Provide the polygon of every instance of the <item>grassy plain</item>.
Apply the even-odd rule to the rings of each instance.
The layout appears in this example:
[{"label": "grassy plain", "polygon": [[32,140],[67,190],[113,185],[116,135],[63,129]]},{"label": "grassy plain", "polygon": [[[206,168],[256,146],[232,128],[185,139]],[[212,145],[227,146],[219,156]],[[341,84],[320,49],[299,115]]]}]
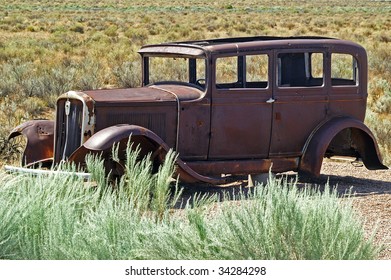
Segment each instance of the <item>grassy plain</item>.
[{"label": "grassy plain", "polygon": [[[342,38],[360,43],[368,50],[370,67],[369,106],[366,122],[376,134],[387,163],[391,163],[391,138],[387,136],[391,128],[391,30],[391,6],[389,1],[337,0],[323,1],[257,1],[253,0],[233,1],[218,0],[212,2],[205,0],[175,1],[157,0],[150,3],[144,0],[112,0],[98,1],[86,0],[44,1],[0,0],[0,123],[0,145],[5,146],[4,139],[11,128],[25,120],[40,117],[52,117],[56,96],[71,89],[85,89],[117,86],[122,87],[136,86],[140,84],[140,63],[137,51],[142,44],[170,41],[235,36],[268,35],[286,36],[295,35],[318,35]],[[2,154],[3,159],[12,160],[12,147],[4,146]]]},{"label": "grassy plain", "polygon": [[[8,146],[4,140],[12,127],[26,120],[42,117],[52,118],[56,96],[71,89],[85,89],[120,86],[137,86],[140,82],[140,66],[137,51],[141,45],[166,41],[238,36],[263,35],[289,36],[294,35],[318,35],[342,38],[360,43],[368,50],[370,67],[367,123],[376,134],[387,162],[391,163],[391,139],[388,135],[391,127],[391,6],[389,1],[365,1],[361,0],[297,1],[215,0],[166,1],[124,0],[61,0],[0,1],[0,152],[3,162],[15,160],[15,146]],[[94,167],[98,189],[80,188],[81,182],[74,178],[49,178],[9,177],[1,173],[0,207],[0,258],[70,259],[149,258],[236,258],[281,258],[368,259],[376,257],[376,248],[364,240],[361,226],[352,213],[349,205],[342,207],[333,193],[303,193],[296,191],[295,184],[275,183],[268,189],[260,188],[249,201],[248,207],[235,208],[228,204],[220,204],[216,218],[209,217],[204,207],[207,203],[203,200],[197,202],[200,207],[189,207],[182,219],[173,219],[171,206],[166,198],[166,177],[162,176],[163,183],[156,190],[161,195],[152,203],[145,197],[146,189],[127,188],[135,193],[108,193],[105,178],[100,175],[99,167]],[[157,178],[126,178],[130,181],[146,182],[148,187],[157,186]],[[272,219],[274,213],[286,219]],[[259,243],[269,247],[260,248]]]}]

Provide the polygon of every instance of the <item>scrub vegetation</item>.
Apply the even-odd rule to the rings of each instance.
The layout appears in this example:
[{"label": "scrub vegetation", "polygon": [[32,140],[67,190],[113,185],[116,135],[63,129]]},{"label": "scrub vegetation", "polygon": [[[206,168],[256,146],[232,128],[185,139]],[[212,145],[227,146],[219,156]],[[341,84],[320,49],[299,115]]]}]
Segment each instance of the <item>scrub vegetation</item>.
[{"label": "scrub vegetation", "polygon": [[[136,163],[133,154],[129,154],[125,175],[114,189],[103,175],[102,162],[97,158],[90,158],[88,164],[94,178],[87,184],[77,177],[60,175],[45,177],[0,174],[0,259],[375,259],[380,249],[373,246],[371,240],[365,238],[361,223],[354,214],[349,200],[342,203],[335,191],[326,186],[322,192],[313,188],[299,188],[297,184],[283,179],[272,180],[265,186],[257,186],[249,193],[239,192],[234,196],[226,194],[225,198],[197,196],[188,201],[180,201],[180,189],[171,182],[174,155],[170,155],[165,164],[156,175],[151,175],[148,161]],[[248,0],[216,1],[198,0],[176,1],[114,0],[49,0],[0,0],[0,150],[1,164],[15,162],[23,144],[16,142],[8,143],[5,139],[12,128],[24,121],[36,118],[53,118],[56,96],[70,90],[121,87],[132,87],[140,85],[140,61],[137,51],[142,45],[169,41],[259,35],[282,36],[325,36],[351,40],[361,44],[367,49],[369,58],[369,93],[366,123],[376,135],[386,164],[391,164],[391,139],[388,135],[391,130],[391,7],[388,1],[345,0],[313,1]]]},{"label": "scrub vegetation", "polygon": [[131,87],[140,85],[140,62],[137,51],[141,45],[168,41],[255,35],[298,36],[311,35],[335,37],[360,42],[369,52],[369,108],[366,122],[376,134],[387,164],[391,163],[391,138],[386,135],[391,129],[391,117],[389,113],[391,108],[391,51],[391,7],[388,1],[340,0],[320,1],[256,1],[252,0],[210,1],[203,0],[177,1],[156,0],[152,4],[144,0],[117,0],[94,1],[90,0],[40,1],[0,0],[0,105],[2,109],[0,113],[0,145],[1,155],[5,160],[10,157],[5,151],[16,146],[9,147],[3,141],[10,129],[25,120],[43,117],[52,118],[56,97],[70,89],[79,90],[109,87]]},{"label": "scrub vegetation", "polygon": [[311,188],[299,188],[294,181],[290,182],[286,179],[270,179],[266,186],[260,185],[245,193],[239,189],[236,194],[226,194],[220,197],[195,195],[185,201],[180,196],[182,190],[170,183],[174,168],[174,153],[169,153],[164,164],[155,175],[151,174],[150,160],[136,161],[138,154],[129,152],[125,174],[115,187],[109,186],[104,173],[103,161],[90,157],[87,166],[94,177],[87,183],[73,175],[58,175],[33,177],[24,175],[2,175],[0,181],[0,259],[221,259],[375,259],[380,248],[374,246],[371,239],[365,238],[362,224],[354,213],[350,202],[342,203],[336,192],[327,186],[322,190]]}]

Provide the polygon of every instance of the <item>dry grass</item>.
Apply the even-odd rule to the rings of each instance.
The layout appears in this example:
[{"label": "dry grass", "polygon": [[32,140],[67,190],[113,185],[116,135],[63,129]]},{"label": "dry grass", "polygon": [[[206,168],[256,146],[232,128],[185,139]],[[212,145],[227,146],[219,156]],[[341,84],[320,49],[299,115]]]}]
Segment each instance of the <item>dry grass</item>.
[{"label": "dry grass", "polygon": [[[0,111],[0,121],[2,125],[0,132],[0,139],[4,138],[9,129],[23,120],[39,117],[49,108],[53,111],[55,98],[61,93],[70,89],[82,89],[115,86],[134,86],[140,83],[137,49],[143,44],[177,40],[183,40],[235,36],[268,35],[284,36],[317,35],[334,37],[351,40],[360,43],[368,50],[370,67],[369,71],[370,87],[369,109],[367,123],[377,136],[387,163],[391,163],[391,141],[388,133],[391,129],[390,105],[391,67],[390,59],[391,29],[391,7],[387,1],[346,0],[342,1],[261,1],[249,0],[239,1],[233,0],[228,2],[221,0],[211,2],[206,0],[174,1],[157,0],[152,3],[144,0],[123,1],[109,0],[97,2],[90,0],[40,1],[27,1],[16,0],[0,3],[0,73],[2,77],[0,84],[0,105],[12,109]],[[127,66],[132,66],[131,71],[127,70]]]}]

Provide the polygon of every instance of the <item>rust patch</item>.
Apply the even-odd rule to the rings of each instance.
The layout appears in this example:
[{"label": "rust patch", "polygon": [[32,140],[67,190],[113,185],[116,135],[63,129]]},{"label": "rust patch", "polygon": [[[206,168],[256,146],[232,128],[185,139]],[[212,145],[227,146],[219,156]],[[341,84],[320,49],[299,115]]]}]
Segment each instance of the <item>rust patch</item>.
[{"label": "rust patch", "polygon": [[25,149],[23,153],[22,160],[22,165],[29,165],[40,161],[49,159],[53,158],[54,134],[54,121],[46,120],[34,120],[23,123],[12,130],[8,138],[9,139],[22,135],[26,137],[27,141]]}]

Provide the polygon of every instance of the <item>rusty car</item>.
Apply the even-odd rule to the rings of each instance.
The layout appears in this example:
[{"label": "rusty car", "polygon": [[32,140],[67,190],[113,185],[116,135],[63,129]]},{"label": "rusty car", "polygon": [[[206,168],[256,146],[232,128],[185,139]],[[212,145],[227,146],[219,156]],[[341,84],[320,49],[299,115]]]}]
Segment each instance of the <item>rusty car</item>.
[{"label": "rusty car", "polygon": [[[204,182],[215,184],[223,183],[229,175],[237,175],[292,171],[316,177],[320,175],[322,163],[325,157],[342,156],[360,160],[369,169],[385,169],[375,137],[364,123],[367,101],[367,54],[363,47],[353,42],[339,39],[320,37],[291,37],[255,36],[174,42],[143,46],[139,51],[142,65],[142,84],[136,88],[104,89],[66,92],[57,99],[55,120],[32,120],[18,126],[10,132],[9,139],[23,134],[28,140],[22,158],[22,166],[34,168],[38,166],[51,167],[63,161],[73,162],[82,167],[87,154],[98,153],[102,155],[109,170],[119,173],[129,135],[134,144],[157,165],[162,163],[168,151],[172,148],[178,155],[176,162],[178,178],[185,182]],[[120,161],[114,162],[111,149],[117,142],[120,146]]]}]

